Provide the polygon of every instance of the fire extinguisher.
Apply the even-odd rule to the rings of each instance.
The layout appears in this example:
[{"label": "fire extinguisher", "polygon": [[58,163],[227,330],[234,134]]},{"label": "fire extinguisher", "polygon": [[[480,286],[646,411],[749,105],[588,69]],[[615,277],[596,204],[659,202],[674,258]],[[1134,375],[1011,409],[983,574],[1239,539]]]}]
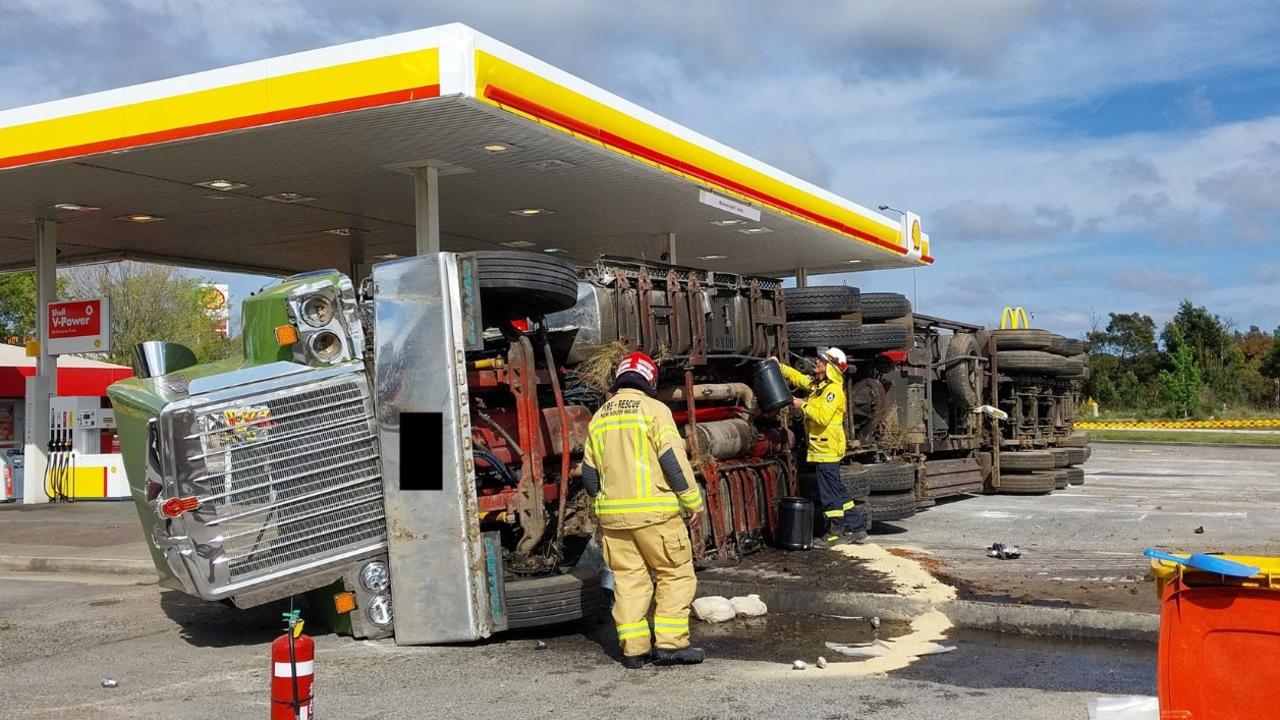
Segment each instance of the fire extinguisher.
[{"label": "fire extinguisher", "polygon": [[303,622],[299,617],[299,612],[295,610],[284,614],[287,626],[286,632],[273,642],[271,648],[272,679],[271,684],[271,720],[314,720],[313,696],[314,658],[314,643],[310,637],[302,634]]}]

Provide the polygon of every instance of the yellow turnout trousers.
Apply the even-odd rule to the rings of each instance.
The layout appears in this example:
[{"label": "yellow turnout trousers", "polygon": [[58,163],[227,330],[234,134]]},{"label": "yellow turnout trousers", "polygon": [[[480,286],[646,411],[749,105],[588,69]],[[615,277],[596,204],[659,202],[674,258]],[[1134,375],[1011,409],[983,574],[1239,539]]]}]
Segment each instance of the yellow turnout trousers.
[{"label": "yellow turnout trousers", "polygon": [[[614,575],[615,595],[613,614],[622,651],[627,657],[649,653],[652,647],[649,609],[654,604],[652,635],[658,648],[680,650],[690,645],[689,626],[690,606],[696,592],[696,581],[689,535],[680,516],[674,516],[663,522],[635,529],[603,529],[602,548],[604,558]],[[654,583],[656,578],[656,604]]]}]

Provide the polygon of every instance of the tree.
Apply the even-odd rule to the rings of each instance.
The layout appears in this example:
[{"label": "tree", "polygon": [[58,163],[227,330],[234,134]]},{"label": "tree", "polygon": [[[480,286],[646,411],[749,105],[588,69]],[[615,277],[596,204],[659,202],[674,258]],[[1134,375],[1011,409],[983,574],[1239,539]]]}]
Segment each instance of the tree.
[{"label": "tree", "polygon": [[1109,321],[1105,331],[1091,331],[1087,340],[1094,349],[1114,355],[1126,361],[1147,355],[1154,355],[1157,351],[1155,340],[1155,322],[1151,317],[1138,313],[1109,313]]},{"label": "tree", "polygon": [[201,362],[224,358],[230,355],[232,343],[215,331],[215,323],[201,303],[201,281],[182,274],[170,266],[125,262],[75,268],[70,272],[73,294],[78,297],[106,297],[110,300],[112,320],[112,350],[105,356],[109,361],[127,365],[132,363],[132,350],[137,343],[149,340],[164,340],[183,344],[190,348]]},{"label": "tree", "polygon": [[1227,403],[1238,401],[1240,394],[1240,373],[1245,365],[1245,356],[1229,330],[1232,323],[1210,313],[1206,308],[1196,306],[1188,300],[1182,300],[1177,312],[1161,333],[1161,339],[1166,351],[1166,357],[1170,362],[1184,343],[1191,349],[1192,356],[1199,369],[1203,381],[1213,393],[1217,401]]},{"label": "tree", "polygon": [[1199,397],[1205,386],[1201,376],[1200,368],[1191,344],[1184,340],[1177,328],[1168,336],[1176,350],[1170,354],[1169,359],[1173,369],[1161,371],[1158,377],[1161,386],[1172,405],[1174,412],[1182,417],[1188,417],[1199,408]]},{"label": "tree", "polygon": [[1270,348],[1261,360],[1259,369],[1262,375],[1274,379],[1280,379],[1280,329],[1278,329]]},{"label": "tree", "polygon": [[[35,274],[31,272],[0,274],[0,342],[20,343],[24,338],[36,336],[37,328]],[[65,296],[67,285],[66,278],[58,277],[58,296]]]}]

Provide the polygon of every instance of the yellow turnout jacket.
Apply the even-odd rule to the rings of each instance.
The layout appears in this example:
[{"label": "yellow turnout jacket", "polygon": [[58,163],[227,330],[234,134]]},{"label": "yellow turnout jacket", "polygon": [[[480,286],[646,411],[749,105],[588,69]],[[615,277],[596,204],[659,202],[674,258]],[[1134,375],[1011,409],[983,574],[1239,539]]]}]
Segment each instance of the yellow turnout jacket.
[{"label": "yellow turnout jacket", "polygon": [[780,369],[788,382],[809,393],[803,408],[804,421],[808,442],[807,461],[812,462],[838,462],[843,460],[847,448],[843,422],[846,405],[843,377],[837,368],[828,363],[825,381],[817,382],[812,376],[780,363]]}]

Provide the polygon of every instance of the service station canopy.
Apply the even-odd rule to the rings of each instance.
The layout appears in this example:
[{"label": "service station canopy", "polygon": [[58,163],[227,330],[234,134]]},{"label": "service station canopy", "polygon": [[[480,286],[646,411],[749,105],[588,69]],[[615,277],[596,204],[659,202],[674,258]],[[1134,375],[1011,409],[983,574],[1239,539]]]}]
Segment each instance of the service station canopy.
[{"label": "service station canopy", "polygon": [[933,262],[916,216],[885,217],[732,150],[462,25],[448,25],[0,112],[0,272],[35,266],[37,219],[56,220],[59,265],[129,258],[198,267],[283,274],[327,267],[344,269],[415,251],[415,168],[436,167],[441,248],[445,250],[509,249],[554,252],[583,263],[605,254],[659,259],[674,232],[679,264],[771,275],[910,267]]}]

